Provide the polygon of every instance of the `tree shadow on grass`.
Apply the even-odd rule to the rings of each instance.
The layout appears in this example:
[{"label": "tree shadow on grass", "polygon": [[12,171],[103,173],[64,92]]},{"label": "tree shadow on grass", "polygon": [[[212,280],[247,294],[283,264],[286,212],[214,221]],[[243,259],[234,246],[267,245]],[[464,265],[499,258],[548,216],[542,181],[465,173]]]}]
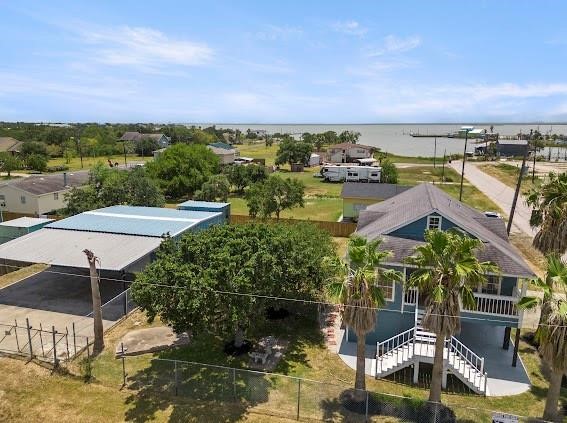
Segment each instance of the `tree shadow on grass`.
[{"label": "tree shadow on grass", "polygon": [[[150,365],[128,376],[127,387],[133,391],[126,401],[130,406],[125,416],[126,420],[140,422],[151,420],[157,415],[167,410],[172,421],[203,420],[229,422],[240,420],[253,407],[257,412],[291,417],[295,416],[297,384],[295,379],[282,376],[268,375],[247,370],[248,356],[230,357],[223,353],[224,340],[209,333],[193,337],[189,346],[162,352],[150,361]],[[268,335],[291,341],[287,350],[276,368],[276,373],[288,374],[299,364],[309,368],[305,349],[312,345],[323,345],[323,338],[317,322],[317,315],[310,310],[290,310],[290,315],[284,319],[272,321],[268,320],[259,322],[247,335],[253,341]],[[190,361],[198,363],[213,363],[209,365],[186,363]]]},{"label": "tree shadow on grass", "polygon": [[153,359],[148,367],[129,377],[126,386],[133,391],[126,401],[130,406],[124,418],[129,421],[144,422],[152,419],[159,413],[171,409],[169,420],[174,421],[200,420],[199,415],[203,420],[231,422],[239,420],[246,414],[248,409],[269,401],[269,394],[272,382],[268,377],[239,370],[226,369],[187,363]]},{"label": "tree shadow on grass", "polygon": [[416,399],[394,397],[373,393],[368,394],[368,405],[365,400],[361,402],[355,400],[353,390],[349,389],[342,392],[339,397],[322,400],[320,405],[323,411],[323,420],[328,421],[359,422],[366,422],[366,414],[370,420],[375,416],[383,416],[392,417],[403,421],[421,423],[447,423],[465,422],[469,420],[457,420],[454,411],[445,405],[429,403],[425,401]]}]

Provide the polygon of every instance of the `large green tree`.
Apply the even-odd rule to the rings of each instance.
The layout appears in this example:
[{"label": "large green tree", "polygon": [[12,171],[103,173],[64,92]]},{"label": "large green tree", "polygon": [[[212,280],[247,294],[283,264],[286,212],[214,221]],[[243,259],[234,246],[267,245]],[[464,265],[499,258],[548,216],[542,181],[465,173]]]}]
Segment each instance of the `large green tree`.
[{"label": "large green tree", "polygon": [[112,169],[100,164],[92,169],[89,176],[89,183],[83,187],[75,187],[65,194],[67,205],[64,214],[73,215],[90,210],[113,205],[121,205],[162,207],[166,202],[156,182],[149,177],[144,168],[136,168],[129,171]]},{"label": "large green tree", "polygon": [[381,182],[383,183],[398,184],[398,171],[394,163],[389,159],[383,159],[381,162]]},{"label": "large green tree", "polygon": [[550,173],[547,180],[540,186],[537,186],[528,191],[526,201],[532,209],[530,220],[531,227],[539,229],[533,241],[533,245],[539,250],[544,253],[556,253],[563,254],[567,249],[567,173],[558,174],[554,173]]},{"label": "large green tree", "polygon": [[201,189],[196,191],[194,197],[195,200],[210,201],[218,201],[227,202],[228,196],[230,189],[230,183],[225,175],[213,175],[202,185]]},{"label": "large green tree", "polygon": [[354,331],[357,337],[357,354],[355,384],[355,397],[358,402],[365,399],[365,381],[366,335],[374,329],[377,323],[377,309],[385,305],[384,295],[380,286],[388,282],[401,280],[403,275],[399,271],[383,268],[382,263],[392,252],[380,250],[381,239],[369,242],[364,238],[357,236],[351,236],[348,245],[348,262],[343,264],[337,259],[330,261],[329,267],[332,271],[332,275],[326,288],[328,295],[332,301],[338,301],[345,307],[342,315],[344,323]]},{"label": "large green tree", "polygon": [[307,163],[313,150],[313,145],[308,142],[294,140],[293,138],[289,137],[283,140],[280,144],[276,154],[275,165],[290,164],[294,164],[299,163],[303,164]]},{"label": "large green tree", "polygon": [[158,181],[166,196],[170,198],[180,198],[190,196],[211,176],[219,172],[219,158],[209,149],[203,145],[197,145],[177,144],[170,147],[157,157],[157,159],[147,164],[148,173]]},{"label": "large green tree", "polygon": [[336,255],[331,236],[308,223],[294,225],[254,224],[240,225],[218,225],[198,233],[188,233],[178,241],[166,240],[157,252],[157,259],[137,276],[132,288],[134,300],[145,311],[150,321],[157,317],[178,331],[190,330],[194,333],[208,332],[227,337],[234,336],[236,347],[241,344],[245,330],[252,324],[264,318],[266,300],[263,295],[311,299],[319,299],[328,276],[323,265],[324,259]]},{"label": "large green tree", "polygon": [[304,186],[302,182],[297,179],[283,178],[277,175],[272,175],[264,181],[253,184],[247,191],[245,196],[250,216],[255,217],[259,216],[263,218],[267,218],[275,214],[276,218],[280,219],[280,213],[284,210],[304,206],[303,196],[304,194]]},{"label": "large green tree", "polygon": [[558,405],[563,375],[567,372],[567,303],[565,295],[567,294],[567,264],[555,254],[549,254],[547,258],[547,267],[545,279],[538,278],[532,282],[543,291],[543,299],[530,296],[522,298],[518,304],[520,308],[531,309],[541,307],[541,316],[536,334],[536,339],[539,343],[539,351],[551,371],[548,392],[543,417],[547,421],[556,421],[558,417]]},{"label": "large green tree", "polygon": [[235,188],[238,193],[243,193],[246,187],[251,184],[265,180],[268,175],[265,166],[257,164],[250,164],[248,165],[234,165],[225,167],[224,172],[227,177],[230,184]]},{"label": "large green tree", "polygon": [[410,276],[406,282],[408,288],[418,287],[420,297],[425,298],[425,313],[422,323],[424,328],[436,334],[435,352],[430,391],[429,400],[433,402],[440,402],[441,398],[443,363],[443,354],[445,339],[452,336],[460,330],[461,322],[460,318],[461,304],[466,307],[474,307],[475,301],[473,290],[485,283],[487,274],[499,271],[493,263],[479,261],[474,254],[484,245],[479,239],[466,236],[454,231],[427,230],[425,234],[426,243],[415,248],[414,254],[407,259],[407,263],[418,268]]},{"label": "large green tree", "polygon": [[358,141],[361,135],[361,133],[356,131],[345,130],[338,135],[339,140],[342,142],[351,143],[356,144]]},{"label": "large green tree", "polygon": [[0,152],[0,171],[6,172],[8,177],[11,177],[11,172],[15,170],[23,169],[23,163],[18,158],[7,152]]}]

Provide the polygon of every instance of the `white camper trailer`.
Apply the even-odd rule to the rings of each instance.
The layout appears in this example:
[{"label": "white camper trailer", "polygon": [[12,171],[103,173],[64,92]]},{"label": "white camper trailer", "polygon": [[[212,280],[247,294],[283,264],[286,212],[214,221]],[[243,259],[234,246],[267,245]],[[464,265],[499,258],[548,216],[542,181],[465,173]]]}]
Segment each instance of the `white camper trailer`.
[{"label": "white camper trailer", "polygon": [[329,165],[324,165],[321,170],[321,175],[325,181],[332,182],[344,182],[342,181],[351,182],[380,182],[381,176],[381,167],[367,166],[351,166]]}]

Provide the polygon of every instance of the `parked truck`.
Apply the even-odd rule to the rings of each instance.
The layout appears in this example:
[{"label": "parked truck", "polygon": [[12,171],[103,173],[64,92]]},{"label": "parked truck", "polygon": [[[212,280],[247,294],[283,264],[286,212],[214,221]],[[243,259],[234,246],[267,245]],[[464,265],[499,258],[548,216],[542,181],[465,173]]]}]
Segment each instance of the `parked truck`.
[{"label": "parked truck", "polygon": [[351,166],[329,165],[324,165],[321,169],[321,176],[325,181],[332,182],[380,182],[381,176],[381,167],[373,166]]}]

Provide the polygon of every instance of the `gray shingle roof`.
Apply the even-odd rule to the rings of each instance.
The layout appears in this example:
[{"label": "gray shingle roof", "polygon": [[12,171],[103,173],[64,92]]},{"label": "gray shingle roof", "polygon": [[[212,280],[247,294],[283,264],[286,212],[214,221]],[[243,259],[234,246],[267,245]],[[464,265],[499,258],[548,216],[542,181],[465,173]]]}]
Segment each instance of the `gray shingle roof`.
[{"label": "gray shingle roof", "polygon": [[70,187],[77,187],[85,185],[88,181],[89,177],[89,171],[77,171],[75,172],[67,172],[67,185],[65,185],[63,173],[51,174],[26,177],[26,178],[15,179],[8,182],[6,184],[36,195],[40,195],[62,191]]},{"label": "gray shingle roof", "polygon": [[396,184],[378,183],[352,182],[347,182],[342,185],[341,197],[345,198],[364,198],[382,200],[390,198],[411,188],[410,186],[400,185]]},{"label": "gray shingle roof", "polygon": [[[503,273],[513,275],[530,277],[534,274],[516,249],[509,243],[503,220],[496,218],[489,218],[476,210],[456,200],[438,188],[430,184],[424,183],[384,201],[370,206],[366,210],[361,211],[358,224],[357,233],[370,239],[383,238],[396,229],[402,227],[434,212],[440,214],[462,229],[483,241],[485,248],[479,252],[479,258],[483,260],[492,261],[498,265]],[[410,245],[418,245],[420,241],[411,241],[403,238],[388,236],[387,249],[391,249],[399,260],[412,253],[407,251]]]},{"label": "gray shingle roof", "polygon": [[0,151],[3,152],[18,152],[23,142],[20,141],[11,137],[0,137]]}]

